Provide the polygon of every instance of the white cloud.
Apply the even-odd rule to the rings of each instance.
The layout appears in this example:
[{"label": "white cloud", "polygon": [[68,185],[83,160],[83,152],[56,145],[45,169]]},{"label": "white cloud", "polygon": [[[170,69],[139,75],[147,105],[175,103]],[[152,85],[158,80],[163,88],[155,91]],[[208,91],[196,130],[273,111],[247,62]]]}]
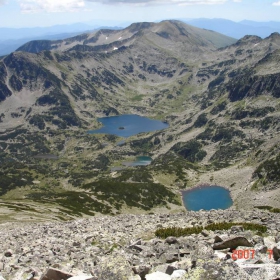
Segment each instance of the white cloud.
[{"label": "white cloud", "polygon": [[272,5],[276,6],[280,6],[280,1],[276,2],[275,1]]},{"label": "white cloud", "polygon": [[0,6],[6,4],[6,0],[0,0]]},{"label": "white cloud", "polygon": [[[100,3],[114,5],[114,4],[119,5],[119,4],[126,5],[139,5],[143,6],[150,5],[164,5],[162,4],[169,5],[210,5],[223,4],[229,0],[18,0],[20,6],[23,13],[52,12],[72,12],[80,10],[85,10],[85,3],[88,2]],[[0,0],[0,5],[5,3],[6,0]],[[242,1],[240,0],[232,0],[235,1]]]},{"label": "white cloud", "polygon": [[243,1],[241,0],[233,0],[233,2],[239,3]]},{"label": "white cloud", "polygon": [[92,2],[97,2],[105,4],[111,4],[111,5],[115,4],[119,4],[142,5],[150,5],[148,4],[157,5],[166,4],[173,5],[171,4],[180,5],[209,5],[222,4],[228,1],[229,0],[87,0],[85,1]]},{"label": "white cloud", "polygon": [[44,11],[47,12],[72,12],[83,9],[85,5],[84,0],[19,0],[20,4],[21,10],[24,13],[35,13]]}]

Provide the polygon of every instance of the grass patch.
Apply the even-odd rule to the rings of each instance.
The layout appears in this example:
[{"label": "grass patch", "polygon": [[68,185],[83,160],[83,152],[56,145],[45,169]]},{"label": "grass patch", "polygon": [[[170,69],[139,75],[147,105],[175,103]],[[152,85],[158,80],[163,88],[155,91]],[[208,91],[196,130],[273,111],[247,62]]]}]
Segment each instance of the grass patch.
[{"label": "grass patch", "polygon": [[142,101],[143,97],[142,95],[137,95],[133,97],[132,96],[131,101]]},{"label": "grass patch", "polygon": [[274,208],[270,206],[255,206],[254,208],[260,209],[263,210],[268,210],[269,212],[276,213],[280,213],[280,209],[278,208]]},{"label": "grass patch", "polygon": [[178,237],[183,236],[185,236],[193,234],[200,234],[203,229],[203,227],[184,228],[176,227],[171,227],[167,228],[161,228],[156,230],[155,235],[160,238],[166,238],[170,236]]},{"label": "grass patch", "polygon": [[183,236],[185,236],[193,234],[197,234],[201,233],[203,229],[214,231],[217,230],[227,230],[231,229],[232,226],[237,226],[237,225],[241,226],[246,230],[255,231],[260,235],[266,232],[267,231],[267,227],[262,225],[250,223],[214,223],[208,225],[204,228],[200,226],[196,227],[188,228],[173,227],[157,229],[155,232],[155,235],[160,238],[166,238],[170,236],[178,237]]}]

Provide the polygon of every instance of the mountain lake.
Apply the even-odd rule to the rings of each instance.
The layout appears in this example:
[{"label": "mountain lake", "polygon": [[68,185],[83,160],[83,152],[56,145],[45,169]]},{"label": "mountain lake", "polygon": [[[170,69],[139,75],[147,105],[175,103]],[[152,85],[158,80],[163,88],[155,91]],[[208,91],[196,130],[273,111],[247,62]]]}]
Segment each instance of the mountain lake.
[{"label": "mountain lake", "polygon": [[194,188],[190,190],[183,190],[182,193],[183,202],[185,207],[188,211],[198,211],[202,209],[204,210],[219,209],[226,209],[232,206],[233,202],[231,198],[230,193],[227,189],[219,186],[200,186]]},{"label": "mountain lake", "polygon": [[122,164],[126,166],[145,166],[150,164],[152,160],[152,158],[148,156],[140,156],[136,157],[135,161],[131,162],[123,162]]},{"label": "mountain lake", "polygon": [[108,117],[98,118],[98,121],[102,123],[104,126],[98,129],[88,131],[89,134],[111,134],[126,138],[139,133],[144,132],[150,132],[167,128],[169,126],[168,124],[158,120],[149,119],[149,118],[131,114],[132,115],[124,115]]}]

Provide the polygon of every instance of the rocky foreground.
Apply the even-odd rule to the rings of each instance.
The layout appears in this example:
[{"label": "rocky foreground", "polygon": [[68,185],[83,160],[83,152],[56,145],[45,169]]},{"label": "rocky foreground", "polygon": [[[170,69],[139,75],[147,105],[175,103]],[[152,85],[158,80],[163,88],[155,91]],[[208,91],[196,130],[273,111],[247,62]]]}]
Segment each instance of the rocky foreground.
[{"label": "rocky foreground", "polygon": [[[219,210],[192,212],[173,214],[129,215],[94,217],[90,219],[83,219],[66,222],[61,222],[33,224],[0,224],[0,279],[24,280],[51,279],[51,273],[63,275],[59,279],[102,279],[106,280],[133,279],[159,280],[178,279],[248,279],[272,280],[280,278],[280,215],[259,210],[253,211]],[[204,226],[216,222],[249,222],[268,226],[268,231],[263,236],[259,236],[253,231],[246,230],[241,226],[233,226],[230,230],[210,231],[204,230],[199,234],[194,234],[184,237],[169,237],[165,240],[155,237],[155,230],[164,227],[183,227]],[[239,253],[232,254],[232,249],[237,249]]]}]

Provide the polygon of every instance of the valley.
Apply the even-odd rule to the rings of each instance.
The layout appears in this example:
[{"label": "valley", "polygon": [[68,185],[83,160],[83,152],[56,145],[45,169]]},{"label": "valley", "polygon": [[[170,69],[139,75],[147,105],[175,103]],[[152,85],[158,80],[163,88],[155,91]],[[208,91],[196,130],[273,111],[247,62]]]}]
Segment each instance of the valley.
[{"label": "valley", "polygon": [[[205,183],[215,184],[230,189],[235,209],[252,209],[265,206],[276,209],[280,208],[279,172],[280,164],[279,120],[280,116],[280,34],[274,33],[265,39],[255,36],[246,36],[238,41],[212,31],[196,28],[178,21],[165,21],[158,23],[136,23],[122,30],[103,30],[58,41],[33,41],[23,46],[16,52],[4,57],[0,61],[0,222],[23,221],[67,220],[79,217],[106,214],[114,215],[124,213],[171,213],[184,210],[181,199],[181,191]],[[141,133],[125,138],[109,134],[89,134],[88,131],[101,128],[97,118],[133,114],[167,122],[169,126],[163,130]],[[123,168],[122,162],[132,161],[135,157],[145,155],[153,159],[150,165]],[[122,167],[118,170],[111,171],[115,167]]]}]

